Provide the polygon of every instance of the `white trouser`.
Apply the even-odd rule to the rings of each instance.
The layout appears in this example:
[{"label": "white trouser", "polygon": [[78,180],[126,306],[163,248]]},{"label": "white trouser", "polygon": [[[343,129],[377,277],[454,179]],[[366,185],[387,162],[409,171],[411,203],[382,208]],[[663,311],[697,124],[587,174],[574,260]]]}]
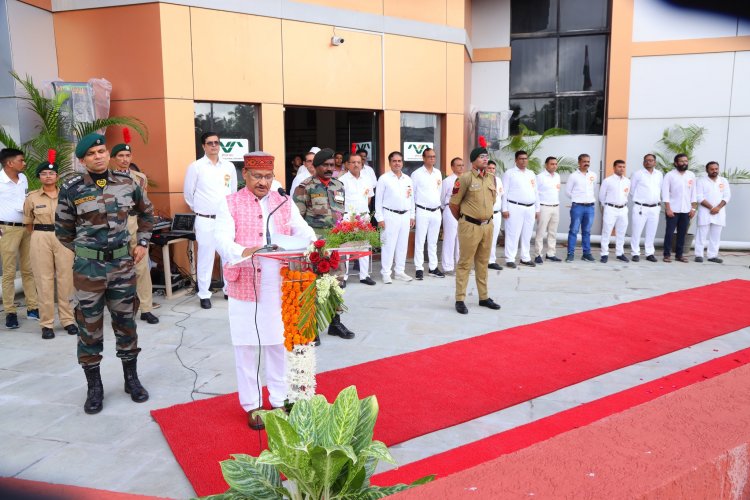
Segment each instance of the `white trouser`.
[{"label": "white trouser", "polygon": [[197,294],[200,299],[207,299],[211,297],[210,286],[216,252],[214,235],[215,219],[205,218],[207,217],[196,216],[195,227],[196,240],[198,244],[197,255],[197,276],[198,292]]},{"label": "white trouser", "polygon": [[496,253],[498,237],[501,229],[502,220],[502,212],[498,212],[493,214],[493,233],[490,254],[489,263],[496,263],[497,258]]},{"label": "white trouser", "polygon": [[718,256],[720,241],[720,237],[723,226],[715,224],[699,225],[695,237],[695,257],[703,257],[704,248],[707,242],[707,250],[706,257],[710,259]]},{"label": "white trouser", "polygon": [[[234,345],[237,382],[240,403],[245,411],[253,410],[262,406],[260,396],[261,394],[257,377],[258,369],[258,346],[244,345]],[[270,397],[270,402],[273,407],[282,407],[287,396],[287,386],[285,380],[286,363],[285,348],[283,344],[265,345],[261,346],[265,376]]]},{"label": "white trouser", "polygon": [[437,269],[439,263],[437,253],[437,244],[441,222],[441,210],[429,211],[416,207],[415,236],[414,262],[416,270],[423,270],[425,239],[427,243],[428,261],[429,270]]},{"label": "white trouser", "polygon": [[644,252],[646,256],[654,255],[655,251],[654,245],[654,241],[659,221],[660,210],[660,206],[648,207],[636,204],[633,205],[631,236],[631,247],[632,255],[640,255],[640,241],[641,235],[645,226],[645,231]]},{"label": "white trouser", "polygon": [[509,218],[505,220],[505,258],[506,262],[514,262],[516,257],[520,239],[521,253],[520,257],[522,261],[530,261],[530,242],[533,231],[535,216],[535,208],[533,205],[528,207],[512,203],[508,203]]},{"label": "white trouser", "polygon": [[[359,280],[366,279],[369,275],[369,262],[370,258],[368,256],[357,259],[359,264]],[[347,260],[345,264],[345,278],[348,279],[349,273],[349,260]]]},{"label": "white trouser", "polygon": [[547,240],[547,251],[546,256],[550,257],[554,257],[556,252],[556,239],[559,222],[559,206],[550,206],[540,205],[540,213],[535,236],[535,246],[536,256],[542,256],[545,236]]},{"label": "white trouser", "polygon": [[453,271],[455,268],[455,264],[458,260],[459,256],[458,227],[458,221],[454,218],[450,210],[447,206],[443,211],[442,217],[443,229],[443,239],[441,260],[442,260],[444,271]]},{"label": "white trouser", "polygon": [[383,209],[385,228],[381,234],[381,274],[385,277],[390,277],[392,265],[396,273],[403,273],[405,269],[405,263],[408,245],[410,226],[410,217],[409,213],[399,214]]},{"label": "white trouser", "polygon": [[616,232],[616,245],[615,256],[624,255],[624,245],[626,232],[628,224],[628,207],[617,208],[605,205],[602,220],[601,251],[602,256],[608,255],[609,251],[609,242],[613,227]]}]

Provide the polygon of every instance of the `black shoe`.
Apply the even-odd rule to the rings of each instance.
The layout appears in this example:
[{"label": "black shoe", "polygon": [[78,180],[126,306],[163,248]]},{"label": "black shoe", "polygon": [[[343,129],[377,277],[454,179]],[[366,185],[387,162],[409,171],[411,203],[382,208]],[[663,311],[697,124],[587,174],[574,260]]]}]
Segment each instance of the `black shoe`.
[{"label": "black shoe", "polygon": [[629,262],[629,259],[623,254],[619,255],[617,255],[616,258],[618,260],[627,263]]},{"label": "black shoe", "polygon": [[38,309],[28,309],[27,312],[27,317],[28,319],[37,320],[37,322],[40,318],[39,311]]},{"label": "black shoe", "polygon": [[587,254],[583,254],[582,259],[583,260],[589,262],[595,262],[595,260],[593,256],[589,253]]},{"label": "black shoe", "polygon": [[140,315],[140,319],[150,324],[155,324],[159,323],[159,319],[154,315],[150,312],[145,312]]},{"label": "black shoe", "polygon": [[43,327],[42,330],[42,339],[53,339],[55,336],[53,329],[45,327]]},{"label": "black shoe", "polygon": [[694,259],[695,262],[698,263],[703,263],[704,260],[703,257],[696,256]]},{"label": "black shoe", "polygon": [[506,262],[506,267],[513,269],[517,268],[517,265],[512,261],[508,261],[510,262]]},{"label": "black shoe", "polygon": [[224,300],[228,300],[229,297],[228,296],[225,292],[224,294]]},{"label": "black shoe", "polygon": [[6,316],[6,328],[11,329],[15,329],[19,328],[18,318],[16,313],[8,313]]},{"label": "black shoe", "polygon": [[534,262],[536,264],[541,265],[543,264],[543,260],[541,256],[540,255],[535,257]]},{"label": "black shoe", "polygon": [[314,346],[319,346],[321,345],[321,341],[320,340],[319,335],[316,334],[316,336],[313,342],[312,342]]},{"label": "black shoe", "polygon": [[601,256],[600,258],[600,262],[603,263],[607,263],[608,261],[608,256]]},{"label": "black shoe", "polygon": [[78,327],[73,324],[71,324],[64,327],[64,328],[70,336],[71,335],[78,335],[79,331]]},{"label": "black shoe", "polygon": [[200,299],[200,307],[204,309],[211,309],[212,305],[210,299]]},{"label": "black shoe", "polygon": [[87,382],[87,396],[84,405],[84,411],[88,414],[95,414],[100,412],[103,407],[103,388],[100,373],[100,368],[98,364],[97,366],[83,367]]},{"label": "black shoe", "polygon": [[355,337],[354,332],[350,331],[340,320],[340,315],[336,314],[332,320],[329,326],[328,330],[328,334],[331,335],[338,336],[343,339],[351,339]]},{"label": "black shoe", "polygon": [[555,256],[548,256],[544,258],[549,261],[558,262],[562,262],[562,259],[559,258]]},{"label": "black shoe", "polygon": [[502,307],[500,305],[496,303],[490,298],[487,299],[479,301],[479,306],[485,307],[489,308],[493,310],[498,310]]},{"label": "black shoe", "polygon": [[461,314],[468,314],[468,309],[464,302],[462,301],[456,301],[455,306],[456,311]]},{"label": "black shoe", "polygon": [[708,258],[707,261],[710,262],[719,264],[723,263],[723,259],[716,257],[712,258]]},{"label": "black shoe", "polygon": [[502,267],[498,264],[493,262],[488,265],[488,268],[494,270],[501,271],[502,269]]},{"label": "black shoe", "polygon": [[360,283],[372,286],[376,284],[377,283],[373,280],[369,276],[364,279],[360,279]]},{"label": "black shoe", "polygon": [[574,254],[568,254],[565,260],[565,262],[567,262],[569,263],[574,261]]},{"label": "black shoe", "polygon": [[436,268],[432,270],[429,270],[429,275],[433,277],[440,278],[445,278],[445,275],[437,268]]},{"label": "black shoe", "polygon": [[417,270],[415,274],[415,279],[418,280],[423,280],[423,270]]},{"label": "black shoe", "polygon": [[653,255],[648,255],[646,258],[647,261],[652,262],[658,262],[657,258],[652,254]]},{"label": "black shoe", "polygon": [[139,403],[146,402],[149,398],[149,394],[145,388],[141,384],[138,378],[137,369],[137,359],[134,359],[122,362],[124,375],[124,391],[129,394],[130,394],[132,401]]},{"label": "black shoe", "polygon": [[530,261],[525,261],[521,260],[520,263],[522,265],[529,267],[536,267],[536,264],[533,262],[529,260]]},{"label": "black shoe", "polygon": [[632,255],[631,260],[634,262],[639,262],[640,258],[639,255]]},{"label": "black shoe", "polygon": [[345,289],[347,285],[347,281],[345,280],[339,280],[339,286],[341,289]]}]

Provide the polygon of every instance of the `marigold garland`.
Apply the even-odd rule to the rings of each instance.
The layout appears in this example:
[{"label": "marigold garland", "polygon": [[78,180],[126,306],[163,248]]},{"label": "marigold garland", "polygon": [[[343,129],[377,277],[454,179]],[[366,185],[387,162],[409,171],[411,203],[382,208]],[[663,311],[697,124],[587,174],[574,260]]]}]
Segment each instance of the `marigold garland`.
[{"label": "marigold garland", "polygon": [[[316,276],[312,271],[295,271],[283,266],[280,271],[282,279],[282,320],[284,327],[284,345],[287,351],[292,351],[295,345],[306,345],[314,340],[314,335],[310,337],[305,336],[302,332],[312,330],[300,324],[300,318],[302,311],[302,294],[315,282]],[[307,314],[308,322],[314,320],[314,315]]]}]

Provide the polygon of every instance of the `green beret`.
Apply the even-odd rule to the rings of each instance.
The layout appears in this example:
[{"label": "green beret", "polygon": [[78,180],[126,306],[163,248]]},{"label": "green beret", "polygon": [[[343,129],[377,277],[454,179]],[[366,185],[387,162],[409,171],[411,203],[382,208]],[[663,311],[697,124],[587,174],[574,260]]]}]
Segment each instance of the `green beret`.
[{"label": "green beret", "polygon": [[43,161],[45,162],[40,163],[37,168],[35,173],[37,177],[40,177],[41,172],[47,170],[53,171],[57,173],[58,171],[58,165],[55,163],[51,163],[47,161]]},{"label": "green beret", "polygon": [[124,151],[128,151],[132,152],[131,146],[129,144],[121,143],[114,146],[111,151],[110,154],[112,157],[116,156],[118,152]]},{"label": "green beret", "polygon": [[473,149],[470,154],[470,161],[472,162],[476,160],[480,155],[484,154],[488,154],[488,152],[486,148],[482,147],[478,147],[474,149]]},{"label": "green beret", "polygon": [[105,144],[105,138],[102,134],[92,133],[81,138],[77,145],[75,150],[75,154],[78,159],[82,159],[86,154],[87,151],[92,147]]},{"label": "green beret", "polygon": [[326,161],[330,159],[334,158],[335,153],[332,149],[328,148],[324,148],[316,153],[313,160],[313,165],[316,167],[322,165]]}]

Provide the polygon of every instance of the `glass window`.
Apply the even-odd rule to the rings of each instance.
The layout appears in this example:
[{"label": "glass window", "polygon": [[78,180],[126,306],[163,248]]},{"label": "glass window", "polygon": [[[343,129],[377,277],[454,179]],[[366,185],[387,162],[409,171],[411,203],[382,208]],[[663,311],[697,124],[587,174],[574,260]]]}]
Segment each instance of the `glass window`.
[{"label": "glass window", "polygon": [[562,37],[559,43],[559,92],[576,91],[604,91],[604,86],[606,66],[606,55],[607,39],[606,35]]},{"label": "glass window", "polygon": [[557,38],[542,38],[540,39],[519,39],[511,42],[511,53],[512,51],[510,78],[510,90],[512,95],[545,92],[555,92],[556,81],[556,52]]},{"label": "glass window", "polygon": [[600,0],[565,0],[560,2],[559,11],[560,24],[559,29],[560,32],[566,32],[582,30],[603,30],[608,28],[608,1]]},{"label": "glass window", "polygon": [[512,6],[513,10],[513,14],[511,18],[511,32],[515,34],[520,33],[556,32],[557,28],[557,15],[558,5],[557,0],[524,0],[522,1],[514,1]]},{"label": "glass window", "polygon": [[511,119],[510,128],[513,132],[518,132],[520,123],[532,130],[540,132],[556,126],[556,100],[553,98],[540,98],[538,99],[511,99],[510,103],[510,107],[514,112]]},{"label": "glass window", "polygon": [[[401,113],[401,135],[402,153],[404,156],[404,165],[403,172],[409,175],[423,164],[422,159],[422,153],[424,148],[428,146],[435,150],[437,157],[437,161],[436,165],[441,165],[441,153],[439,115],[432,114],[410,113]],[[388,150],[387,154],[391,154]]]},{"label": "glass window", "polygon": [[558,126],[567,130],[572,134],[601,134],[603,130],[604,104],[604,96],[576,96],[574,97],[564,97],[558,99],[558,107],[559,113],[558,122]]}]

